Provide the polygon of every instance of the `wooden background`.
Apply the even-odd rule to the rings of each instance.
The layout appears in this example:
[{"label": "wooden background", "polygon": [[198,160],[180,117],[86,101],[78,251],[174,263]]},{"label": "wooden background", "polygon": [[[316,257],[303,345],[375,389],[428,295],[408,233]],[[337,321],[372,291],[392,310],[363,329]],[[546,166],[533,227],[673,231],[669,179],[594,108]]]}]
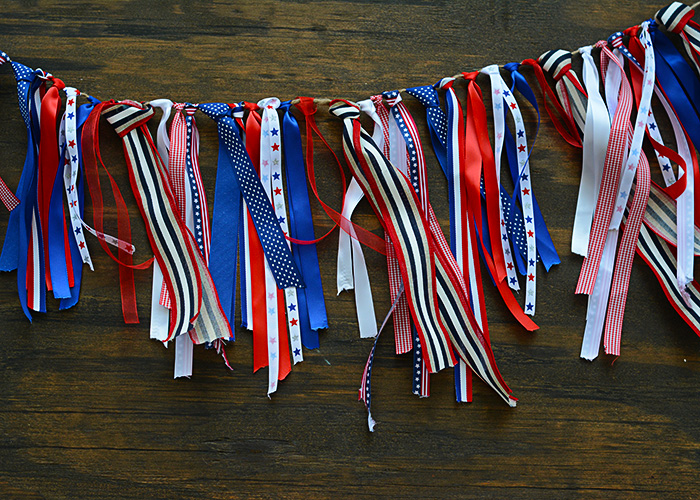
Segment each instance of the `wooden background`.
[{"label": "wooden background", "polygon": [[[150,272],[136,273],[141,325],[125,326],[121,318],[116,265],[90,240],[96,271],[86,271],[81,299],[74,309],[59,313],[55,302],[30,325],[18,306],[15,273],[0,274],[0,498],[341,498],[345,497],[428,498],[698,498],[700,342],[668,304],[650,270],[635,260],[620,359],[603,356],[591,363],[579,359],[586,300],[573,294],[581,259],[568,252],[580,167],[580,156],[561,139],[545,117],[532,159],[534,188],[563,262],[548,274],[540,273],[536,322],[542,328],[533,335],[516,326],[489,284],[485,284],[494,350],[502,373],[521,403],[511,410],[481,382],[475,382],[473,404],[455,404],[451,372],[434,375],[431,398],[419,399],[410,393],[410,356],[395,357],[390,334],[380,340],[373,379],[375,434],[368,433],[364,406],[357,402],[357,389],[371,341],[359,340],[351,292],[335,297],[336,235],[318,245],[331,326],[321,337],[321,349],[306,354],[270,401],[266,396],[266,371],[252,375],[252,337],[239,329],[236,342],[227,349],[234,371],[229,373],[215,353],[197,348],[192,380],[172,380],[173,351],[148,338]],[[385,1],[375,2],[197,1],[177,3],[149,1],[54,2],[25,0],[1,2],[0,47],[17,61],[47,70],[97,98],[168,99],[193,102],[255,100],[275,94],[283,99],[303,95],[360,99],[379,91],[432,82],[457,72],[537,56],[549,48],[577,48],[652,16],[663,3],[627,1]],[[10,187],[17,186],[26,143],[10,68],[0,69],[0,168]],[[102,145],[106,161],[129,197],[137,256],[149,257],[144,227],[137,214],[116,135],[104,127]],[[213,200],[217,142],[213,125],[203,114],[198,121],[202,136],[201,164],[210,207]],[[378,317],[389,307],[384,258],[367,250]],[[340,181],[328,154],[320,151],[316,159],[325,198],[340,207]],[[432,201],[443,225],[447,227],[446,185],[431,150],[428,155]],[[340,123],[320,110],[318,122],[338,152]],[[364,203],[356,220],[374,231],[380,227]],[[319,231],[330,224],[316,205],[313,212]],[[420,107],[406,98],[423,131],[427,132]],[[528,114],[528,135],[534,134],[534,114]],[[0,216],[0,234],[4,235],[7,213]]]}]

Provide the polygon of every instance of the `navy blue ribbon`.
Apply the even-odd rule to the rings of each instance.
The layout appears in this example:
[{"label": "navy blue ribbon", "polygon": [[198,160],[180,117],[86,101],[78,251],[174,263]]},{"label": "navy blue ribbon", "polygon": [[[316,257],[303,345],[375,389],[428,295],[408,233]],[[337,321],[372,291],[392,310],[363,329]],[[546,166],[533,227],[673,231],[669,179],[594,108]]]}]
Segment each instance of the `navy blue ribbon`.
[{"label": "navy blue ribbon", "polygon": [[[286,101],[279,108],[285,111],[282,125],[283,151],[286,170],[286,179],[289,210],[289,229],[291,237],[300,240],[314,241],[315,236],[306,180],[306,171],[299,124],[290,109],[291,101]],[[319,338],[317,330],[328,327],[328,322],[319,266],[316,244],[303,245],[292,243],[292,252],[296,265],[301,269],[306,287],[297,289],[297,295],[301,336],[303,345],[308,349],[319,348]]]}]

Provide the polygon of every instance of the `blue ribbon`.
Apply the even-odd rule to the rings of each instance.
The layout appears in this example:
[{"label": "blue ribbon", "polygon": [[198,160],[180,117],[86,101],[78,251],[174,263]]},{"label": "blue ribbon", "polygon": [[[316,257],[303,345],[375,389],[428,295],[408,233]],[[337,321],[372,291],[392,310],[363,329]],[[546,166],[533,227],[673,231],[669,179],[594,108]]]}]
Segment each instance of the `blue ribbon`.
[{"label": "blue ribbon", "polygon": [[[289,209],[289,229],[292,237],[301,240],[314,240],[315,236],[306,180],[306,172],[299,124],[290,109],[291,101],[286,101],[279,108],[285,111],[282,125],[284,146],[283,150],[286,169],[286,179]],[[319,348],[319,338],[317,330],[328,327],[328,322],[317,253],[316,244],[301,245],[292,243],[292,253],[296,264],[302,272],[306,287],[297,289],[297,294],[301,335],[303,345],[308,349]]]},{"label": "blue ribbon", "polygon": [[656,78],[662,87],[696,149],[700,149],[700,119],[698,111],[700,107],[700,82],[694,71],[677,50],[673,44],[664,34],[657,30],[657,24],[653,22],[650,25],[650,33],[654,48],[656,69]]},{"label": "blue ribbon", "polygon": [[[547,271],[554,265],[561,262],[555,248],[537,201],[535,195],[531,194],[533,207],[537,249],[538,255]],[[510,217],[518,217],[514,208],[518,198],[519,186],[524,174],[519,169],[515,140],[509,128],[505,126],[505,142],[509,168],[514,185],[514,191],[511,201]],[[535,138],[528,154],[528,162],[538,134],[541,119],[537,101],[533,92],[526,80],[518,71],[520,63],[509,63],[503,67],[512,73],[513,83],[510,93],[517,89],[535,109],[538,115],[538,123]],[[519,271],[525,275],[525,270],[520,268],[519,263]]]},{"label": "blue ribbon", "polygon": [[[242,211],[241,192],[230,156],[220,132],[219,137],[219,150],[212,223],[209,269],[219,297],[220,304],[230,323],[233,323],[235,312],[235,281],[237,269],[237,260],[236,256]],[[228,105],[217,103],[209,103],[198,106],[200,110],[218,123],[220,117],[226,116],[231,112]],[[245,294],[241,293],[243,301]]]},{"label": "blue ribbon", "polygon": [[278,287],[282,289],[290,287],[303,287],[304,283],[299,270],[292,257],[291,251],[286,242],[273,207],[266,194],[260,179],[243,145],[236,121],[230,117],[230,109],[227,104],[219,103],[200,104],[200,109],[217,121],[220,143],[223,143],[238,185],[249,210],[263,249],[268,264],[275,278]]}]

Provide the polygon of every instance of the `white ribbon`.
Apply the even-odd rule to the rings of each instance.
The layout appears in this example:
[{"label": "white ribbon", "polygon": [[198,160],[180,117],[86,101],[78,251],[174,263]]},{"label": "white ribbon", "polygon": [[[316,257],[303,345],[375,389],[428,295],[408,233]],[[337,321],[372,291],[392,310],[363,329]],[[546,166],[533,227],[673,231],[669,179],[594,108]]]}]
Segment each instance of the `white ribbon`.
[{"label": "white ribbon", "polygon": [[[162,271],[157,263],[154,259],[153,266],[153,271],[151,303],[150,338],[161,341],[165,341],[168,337],[170,310],[160,304],[160,296],[164,279]],[[161,109],[163,113],[160,122],[158,126],[156,139],[158,152],[165,165],[168,165],[170,141],[167,132],[167,124],[173,103],[167,99],[158,99],[150,102],[150,105]],[[177,372],[177,362],[175,371]]]},{"label": "white ribbon", "polygon": [[[362,248],[354,233],[354,229],[350,227],[350,234],[344,230],[340,230],[337,264],[337,282],[338,294],[345,290],[355,289],[355,303],[359,329],[361,338],[373,338],[377,336],[377,325],[372,294],[369,277]],[[345,195],[343,206],[342,216],[350,220],[355,208],[364,195],[357,181],[353,177]],[[370,116],[375,124],[372,138],[379,147],[383,149],[384,141],[383,128],[380,119],[375,110],[374,103],[368,99],[358,102],[360,109]]]},{"label": "white ribbon", "polygon": [[577,203],[573,227],[571,249],[573,253],[586,257],[595,207],[600,187],[610,131],[611,123],[610,116],[599,90],[599,74],[591,54],[592,45],[580,49],[583,60],[583,79],[588,95],[586,118],[584,129],[582,170]]},{"label": "white ribbon", "polygon": [[[500,74],[499,66],[495,65],[490,65],[481,70],[482,73],[489,75],[492,91],[492,104],[494,120],[494,155],[496,174],[500,190],[500,182],[501,160],[504,140],[505,126],[505,114],[503,111],[503,91],[506,86]],[[508,283],[509,287],[514,290],[520,290],[520,288],[515,269],[508,239],[500,238],[506,267]],[[502,202],[499,190],[499,227],[504,228],[504,233],[507,234],[503,213]],[[455,172],[455,177],[459,174]]]}]

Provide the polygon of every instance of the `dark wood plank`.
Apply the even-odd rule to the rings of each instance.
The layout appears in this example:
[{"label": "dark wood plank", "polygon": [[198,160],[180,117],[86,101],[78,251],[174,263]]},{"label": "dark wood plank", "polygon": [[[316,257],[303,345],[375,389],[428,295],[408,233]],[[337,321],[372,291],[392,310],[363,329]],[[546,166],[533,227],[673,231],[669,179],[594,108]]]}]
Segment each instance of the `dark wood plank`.
[{"label": "dark wood plank", "polygon": [[[544,118],[532,160],[534,185],[563,263],[539,279],[538,333],[529,334],[516,327],[491,287],[486,285],[490,326],[499,367],[521,402],[512,410],[477,381],[472,405],[455,404],[450,373],[434,376],[432,397],[420,400],[410,394],[410,358],[394,356],[389,334],[379,344],[373,383],[377,433],[367,433],[365,410],[355,397],[370,342],[358,338],[352,295],[335,296],[336,236],[318,245],[332,327],[322,335],[320,350],[307,352],[271,401],[265,396],[266,373],[252,374],[251,336],[241,330],[227,352],[234,370],[228,373],[215,353],[197,348],[193,379],[172,381],[172,351],[148,339],[150,272],[136,273],[141,325],[122,325],[115,264],[90,240],[97,272],[86,272],[81,300],[76,308],[59,313],[55,304],[29,324],[18,307],[15,272],[0,275],[1,348],[0,353],[0,494],[6,498],[325,498],[375,495],[390,498],[584,498],[697,497],[700,438],[698,391],[700,363],[698,339],[669,306],[651,272],[636,260],[623,335],[622,357],[615,362],[604,356],[590,364],[578,359],[586,302],[572,293],[581,261],[568,251],[581,160]],[[575,48],[652,16],[662,2],[523,1],[467,2],[388,1],[378,2],[187,2],[172,4],[144,0],[119,2],[5,2],[0,20],[0,47],[17,60],[47,70],[96,97],[147,99],[163,97],[190,102],[254,100],[274,94],[284,99],[302,95],[360,98],[381,90],[433,82],[460,71],[532,57],[554,47]],[[3,176],[12,187],[18,182],[26,141],[10,71],[0,71],[0,143]],[[105,159],[136,215],[119,142],[106,126],[101,140]],[[201,162],[207,194],[212,203],[217,151],[215,128],[203,117]],[[340,206],[340,180],[329,154],[321,149],[316,158],[324,198]],[[381,316],[389,307],[384,257],[367,251],[377,312]],[[429,155],[431,197],[443,226],[447,229],[446,185],[434,157]],[[320,109],[318,123],[338,153],[340,124]],[[133,216],[135,244],[144,258],[149,254],[143,223]],[[380,227],[367,205],[361,205],[357,221],[371,230]],[[316,206],[313,216],[319,230],[331,224]],[[424,132],[421,108],[406,98]],[[534,134],[534,115],[528,115],[528,134]],[[0,234],[4,234],[7,216],[0,216]]]}]

